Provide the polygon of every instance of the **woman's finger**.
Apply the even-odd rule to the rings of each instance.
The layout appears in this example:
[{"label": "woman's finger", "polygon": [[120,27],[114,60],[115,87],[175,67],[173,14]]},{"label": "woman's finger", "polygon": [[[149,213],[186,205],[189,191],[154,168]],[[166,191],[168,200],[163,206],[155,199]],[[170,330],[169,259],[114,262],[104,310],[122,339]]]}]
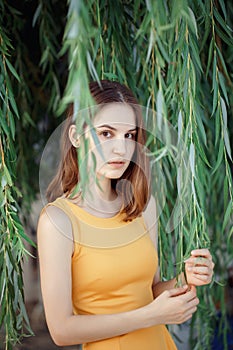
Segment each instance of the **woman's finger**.
[{"label": "woman's finger", "polygon": [[212,271],[206,266],[188,266],[187,269],[188,272],[191,272],[196,274],[200,274],[207,275],[211,274]]},{"label": "woman's finger", "polygon": [[198,274],[194,273],[192,276],[192,278],[195,278],[193,279],[198,280],[205,283],[206,284],[210,283],[212,280],[212,275],[208,275]]},{"label": "woman's finger", "polygon": [[205,249],[196,249],[191,251],[191,256],[193,256],[198,257],[198,256],[207,258],[208,259],[212,260],[212,257],[209,250],[204,248]]},{"label": "woman's finger", "polygon": [[185,260],[185,263],[187,263],[191,265],[208,266],[212,266],[212,261],[206,258],[200,257],[190,257],[189,259]]}]

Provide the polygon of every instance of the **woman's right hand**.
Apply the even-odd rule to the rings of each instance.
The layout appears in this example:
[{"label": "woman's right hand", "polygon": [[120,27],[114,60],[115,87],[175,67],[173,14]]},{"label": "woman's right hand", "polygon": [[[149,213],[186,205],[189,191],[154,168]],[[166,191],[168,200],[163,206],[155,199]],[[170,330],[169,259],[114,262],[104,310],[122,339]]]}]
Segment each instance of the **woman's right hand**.
[{"label": "woman's right hand", "polygon": [[183,286],[183,287],[167,290],[161,294],[149,304],[147,306],[149,309],[149,313],[146,315],[149,316],[149,321],[152,325],[161,324],[180,324],[186,321],[191,318],[193,314],[197,309],[197,305],[199,304],[199,300],[196,294],[196,289],[193,285],[189,291],[189,286]]}]

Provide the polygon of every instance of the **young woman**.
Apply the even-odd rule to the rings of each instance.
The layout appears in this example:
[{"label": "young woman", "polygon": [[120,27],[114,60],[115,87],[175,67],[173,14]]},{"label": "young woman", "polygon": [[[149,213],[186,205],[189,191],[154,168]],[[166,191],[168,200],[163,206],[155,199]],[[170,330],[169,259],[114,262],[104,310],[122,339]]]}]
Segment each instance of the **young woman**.
[{"label": "young woman", "polygon": [[128,350],[177,349],[165,325],[170,324],[179,324],[190,319],[197,308],[198,300],[195,287],[211,283],[214,265],[209,251],[205,249],[194,250],[185,264],[188,287],[185,282],[181,288],[175,288],[176,279],[160,282],[156,240],[156,210],[155,201],[150,192],[150,184],[148,160],[143,149],[145,138],[142,117],[138,103],[129,89],[119,83],[101,80],[101,87],[95,82],[90,83],[90,91],[99,108],[95,114],[92,127],[86,125],[84,132],[90,148],[87,164],[88,172],[96,177],[90,177],[86,191],[81,190],[74,198],[71,194],[80,180],[77,157],[77,149],[82,141],[82,136],[77,134],[76,125],[72,117],[72,107],[69,112],[62,139],[62,156],[58,172],[48,189],[48,204],[41,213],[38,225],[38,244],[42,292],[46,318],[50,333],[55,343],[61,346],[83,344],[84,350]]}]

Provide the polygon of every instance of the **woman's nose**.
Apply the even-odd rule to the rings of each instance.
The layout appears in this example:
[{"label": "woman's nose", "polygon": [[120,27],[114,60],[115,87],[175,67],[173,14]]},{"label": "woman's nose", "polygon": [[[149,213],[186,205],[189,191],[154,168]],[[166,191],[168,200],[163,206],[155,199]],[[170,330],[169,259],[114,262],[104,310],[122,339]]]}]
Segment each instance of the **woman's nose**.
[{"label": "woman's nose", "polygon": [[124,155],[126,152],[126,140],[125,138],[123,139],[118,139],[114,141],[113,149],[113,153],[121,155]]}]

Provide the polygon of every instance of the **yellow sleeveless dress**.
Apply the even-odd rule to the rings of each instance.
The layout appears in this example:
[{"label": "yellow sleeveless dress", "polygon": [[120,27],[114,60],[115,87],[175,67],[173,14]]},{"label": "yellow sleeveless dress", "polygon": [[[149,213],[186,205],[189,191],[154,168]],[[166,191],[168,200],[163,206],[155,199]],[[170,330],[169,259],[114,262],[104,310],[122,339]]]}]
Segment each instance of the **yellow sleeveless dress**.
[{"label": "yellow sleeveless dress", "polygon": [[[92,215],[65,198],[59,198],[49,204],[60,208],[67,214],[71,222],[75,244],[74,253],[72,259],[72,297],[74,314],[87,315],[121,313],[142,307],[153,301],[152,282],[158,266],[158,259],[157,254],[144,223],[143,217],[139,217],[130,222],[124,222],[119,214],[111,218],[101,218]],[[82,344],[82,350],[173,350],[177,349],[165,325],[158,325],[103,340]]]}]

